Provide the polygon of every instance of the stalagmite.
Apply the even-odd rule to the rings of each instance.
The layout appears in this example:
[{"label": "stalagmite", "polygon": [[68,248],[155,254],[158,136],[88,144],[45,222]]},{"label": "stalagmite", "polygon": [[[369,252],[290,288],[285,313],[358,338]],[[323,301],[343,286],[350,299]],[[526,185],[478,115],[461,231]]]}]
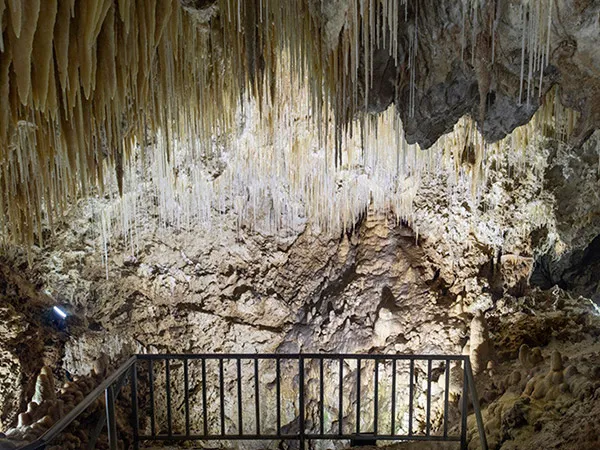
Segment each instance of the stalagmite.
[{"label": "stalagmite", "polygon": [[37,379],[35,389],[35,393],[32,399],[33,402],[40,404],[45,400],[52,401],[56,399],[56,394],[54,388],[54,381],[51,374],[50,376],[41,372]]},{"label": "stalagmite", "polygon": [[478,309],[471,323],[470,330],[470,358],[474,374],[478,374],[486,368],[489,360],[491,359],[491,348],[489,338],[489,333],[483,312]]}]

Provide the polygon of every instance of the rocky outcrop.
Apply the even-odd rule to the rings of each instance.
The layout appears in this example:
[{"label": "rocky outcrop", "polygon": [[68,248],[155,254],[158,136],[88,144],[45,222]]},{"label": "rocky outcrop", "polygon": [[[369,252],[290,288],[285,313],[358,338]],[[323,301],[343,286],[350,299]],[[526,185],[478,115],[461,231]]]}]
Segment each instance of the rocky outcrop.
[{"label": "rocky outcrop", "polygon": [[[469,326],[474,311],[483,311],[491,327],[497,326],[491,313],[527,295],[529,274],[536,258],[548,251],[584,242],[594,224],[581,221],[597,204],[591,201],[562,215],[556,208],[556,197],[576,183],[582,192],[591,192],[597,181],[597,169],[588,166],[561,183],[546,183],[559,159],[550,156],[565,149],[553,140],[542,140],[537,154],[523,161],[516,149],[493,155],[494,165],[484,186],[485,206],[477,206],[468,177],[457,177],[450,170],[427,174],[414,200],[414,221],[410,227],[393,218],[367,212],[350,231],[324,233],[301,220],[297,228],[283,230],[280,234],[238,227],[234,216],[219,211],[220,229],[187,230],[156,227],[149,213],[139,220],[139,249],[134,256],[125,240],[115,239],[109,243],[109,263],[105,266],[93,211],[99,207],[92,198],[73,211],[49,247],[34,254],[34,263],[21,277],[36,281],[28,296],[44,289],[46,305],[67,302],[72,306],[70,337],[64,345],[63,368],[73,374],[88,374],[97,358],[105,354],[114,362],[135,352],[288,352],[311,351],[459,353],[473,332],[483,373],[494,353],[485,348],[485,326],[478,331]],[[553,327],[571,329],[569,319],[542,322],[532,332],[530,318],[513,326],[515,339],[495,349],[499,358],[517,358],[523,342],[532,348],[545,346]],[[582,147],[590,151],[598,144],[596,135]],[[13,257],[12,265],[25,264],[25,255]]]},{"label": "rocky outcrop", "polygon": [[[106,374],[105,362],[97,361],[94,369],[89,376],[83,377],[76,376],[72,381],[65,382],[58,390],[55,386],[55,380],[51,369],[44,365],[37,377],[34,396],[28,404],[26,411],[19,414],[16,426],[7,430],[5,434],[0,439],[0,448],[8,450],[33,442],[67,414],[90,393],[102,380]],[[76,450],[90,447],[104,449],[109,448],[106,436],[94,436],[93,429],[105,413],[105,404],[101,394],[77,419],[76,423],[59,436],[48,443],[48,449],[59,450],[65,449]],[[131,428],[127,422],[126,415],[116,403],[117,423],[120,436],[131,436]],[[121,439],[117,443],[120,448],[128,448],[130,437],[125,437],[125,441]]]},{"label": "rocky outcrop", "polygon": [[[581,298],[573,298],[558,288],[551,293],[538,291],[528,296],[521,302],[507,303],[499,307],[492,315],[492,338],[500,356],[500,363],[489,377],[481,376],[477,381],[481,400],[485,406],[483,410],[484,420],[490,448],[509,449],[527,449],[540,448],[557,449],[580,448],[591,449],[599,446],[598,424],[588,412],[597,409],[600,387],[597,366],[600,357],[598,341],[600,334],[600,319],[589,300]],[[475,420],[471,417],[469,426],[471,439],[470,448],[479,448]],[[536,312],[534,318],[528,313],[533,306]],[[509,349],[520,346],[517,360],[515,351]],[[538,347],[530,348],[532,337]]]},{"label": "rocky outcrop", "polygon": [[16,422],[18,411],[26,405],[26,401],[34,394],[36,387],[36,375],[42,366],[61,367],[62,351],[66,336],[52,322],[50,310],[54,303],[29,280],[4,261],[0,261],[0,429],[5,429]]},{"label": "rocky outcrop", "polygon": [[[428,148],[441,136],[449,131],[462,116],[468,114],[477,120],[479,128],[489,142],[497,141],[530,120],[543,103],[543,97],[551,87],[558,86],[560,104],[578,112],[581,116],[571,137],[571,143],[579,147],[600,125],[600,113],[597,107],[600,94],[600,38],[597,31],[597,21],[600,5],[592,0],[556,0],[552,2],[531,2],[488,0],[480,2],[460,2],[429,0],[420,2],[406,1],[398,9],[397,27],[394,31],[397,51],[384,32],[366,62],[362,40],[358,40],[360,49],[353,49],[360,57],[358,73],[363,74],[365,64],[369,65],[368,95],[364,95],[365,87],[364,76],[356,76],[358,98],[355,107],[379,113],[393,103],[402,120],[408,141]],[[351,26],[353,10],[350,0],[311,0],[309,9],[320,30],[324,47],[329,50],[336,48],[344,29]],[[181,0],[184,6],[202,11],[213,2]]]}]

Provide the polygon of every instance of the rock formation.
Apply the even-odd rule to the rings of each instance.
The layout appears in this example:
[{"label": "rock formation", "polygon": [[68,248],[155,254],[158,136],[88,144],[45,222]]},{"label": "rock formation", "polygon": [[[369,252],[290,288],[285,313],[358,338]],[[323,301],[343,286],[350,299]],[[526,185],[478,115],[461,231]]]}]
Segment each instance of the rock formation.
[{"label": "rock formation", "polygon": [[[5,449],[18,448],[17,446],[34,441],[67,414],[91,392],[103,378],[103,375],[93,375],[85,377],[76,376],[72,382],[67,382],[59,389],[55,391],[53,375],[46,365],[41,370],[37,378],[35,395],[27,405],[27,411],[19,414],[16,427],[8,429],[0,440],[0,448]],[[64,433],[49,443],[48,448],[55,450],[66,449],[77,450],[88,446],[92,434],[92,430],[105,411],[104,400],[101,395],[78,419],[76,426],[71,427]],[[108,448],[105,435],[100,437],[95,448]],[[119,428],[123,428],[126,421],[118,421]],[[125,442],[121,441],[118,445],[123,446]],[[106,363],[101,361],[100,365]]]},{"label": "rock formation", "polygon": [[[591,0],[511,1],[191,0],[151,2],[78,0],[72,12],[63,1],[0,2],[0,226],[4,245],[0,265],[0,428],[11,442],[32,440],[71,410],[111,369],[133,353],[296,352],[433,353],[470,355],[492,449],[600,449],[599,406],[600,204],[600,63],[599,2]],[[438,361],[432,368],[432,417],[435,430],[441,425],[446,372],[450,378],[451,421],[458,423],[464,377],[462,366]],[[426,413],[427,367],[415,367],[415,430],[424,431]],[[72,429],[55,447],[80,449],[89,435]],[[343,426],[354,427],[356,392],[346,393]],[[60,323],[50,313],[55,305],[69,305],[69,317]],[[91,427],[103,407],[100,399],[81,421]],[[469,416],[470,449],[479,446],[474,419]],[[343,370],[349,383],[357,376],[357,367],[348,361]],[[298,381],[290,378],[281,389],[294,394]],[[265,390],[272,388],[273,369],[266,369]],[[406,412],[407,384],[397,392]],[[165,427],[165,410],[156,410],[158,427]],[[368,368],[360,372],[366,385],[373,382]],[[296,427],[293,403],[287,428]],[[372,425],[372,412],[364,412],[364,426]],[[315,403],[308,403],[308,415],[317,418]],[[120,415],[119,428],[128,431],[125,415]],[[332,363],[324,369],[334,376],[339,368]],[[273,409],[269,407],[264,422],[273,423]],[[325,386],[333,403],[335,383]],[[400,367],[397,374],[406,381],[408,368]],[[227,420],[235,421],[234,409],[227,409]],[[202,415],[197,406],[191,420]]]},{"label": "rock formation", "polygon": [[470,324],[470,331],[469,350],[471,363],[474,374],[476,375],[488,367],[488,363],[491,359],[491,353],[489,332],[484,314],[481,310],[478,310]]}]

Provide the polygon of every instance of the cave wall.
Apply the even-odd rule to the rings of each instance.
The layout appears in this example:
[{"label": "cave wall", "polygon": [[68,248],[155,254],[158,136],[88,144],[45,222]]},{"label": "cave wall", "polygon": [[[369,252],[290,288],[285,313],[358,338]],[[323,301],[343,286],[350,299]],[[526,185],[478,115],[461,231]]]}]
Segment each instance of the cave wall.
[{"label": "cave wall", "polygon": [[[104,200],[85,199],[67,218],[46,249],[37,249],[32,266],[24,273],[56,302],[68,304],[82,325],[76,327],[66,350],[65,368],[75,373],[88,371],[104,345],[111,358],[137,351],[330,351],[409,350],[455,352],[465,343],[465,313],[493,308],[498,298],[523,295],[529,288],[529,276],[537,259],[582,249],[600,233],[597,160],[599,136],[595,135],[582,148],[581,158],[574,157],[567,146],[550,139],[542,140],[536,152],[523,159],[518,148],[489,156],[495,159],[482,192],[473,192],[469,177],[457,176],[453,169],[425,175],[414,198],[414,223],[397,223],[395,218],[366,213],[352,231],[323,233],[304,220],[295,228],[273,232],[240,228],[231,214],[216,211],[221,225],[214,229],[177,229],[158,227],[151,219],[151,207],[136,231],[141,248],[134,256],[124,237],[110,242],[108,265],[104,263],[97,213]],[[16,255],[12,262],[24,267],[25,255]],[[580,194],[574,202],[563,200],[575,190]]]},{"label": "cave wall", "polygon": [[4,430],[15,423],[19,411],[23,410],[34,392],[36,375],[44,364],[57,370],[57,374],[64,376],[62,359],[64,355],[64,347],[68,337],[57,325],[52,316],[51,309],[55,302],[39,290],[39,286],[22,275],[22,269],[27,266],[13,267],[14,260],[4,255],[0,260],[0,430]]},{"label": "cave wall", "polygon": [[[598,233],[598,203],[594,198],[599,178],[597,156],[599,136],[594,135],[582,148],[582,158],[574,158],[566,146],[548,138],[541,141],[538,150],[523,160],[518,149],[489,156],[495,159],[482,192],[474,193],[469,179],[449,170],[425,175],[414,200],[414,222],[399,224],[394,216],[365,212],[352,229],[337,233],[324,233],[305,220],[297,220],[297,228],[273,232],[242,227],[227,211],[216,211],[219,227],[212,229],[188,229],[159,226],[151,220],[151,207],[136,231],[142,246],[134,255],[125,236],[109,241],[108,265],[105,261],[97,215],[108,200],[88,198],[71,211],[46,248],[34,248],[32,266],[27,265],[27,255],[15,248],[5,252],[3,264],[7,268],[3,312],[19,319],[6,322],[9,329],[2,343],[4,371],[11,374],[0,391],[5,408],[3,427],[14,422],[14,409],[30,399],[36,374],[44,363],[54,367],[59,380],[70,374],[88,374],[98,358],[106,354],[114,365],[134,352],[388,352],[461,353],[469,341],[471,319],[476,310],[487,311],[489,317],[511,311],[532,310],[530,275],[535,265],[546,258],[584,251]],[[46,315],[53,304],[63,304],[71,315],[67,332],[62,332]],[[562,200],[575,190],[580,194],[576,202]],[[585,279],[593,284],[599,282],[592,274]]]}]

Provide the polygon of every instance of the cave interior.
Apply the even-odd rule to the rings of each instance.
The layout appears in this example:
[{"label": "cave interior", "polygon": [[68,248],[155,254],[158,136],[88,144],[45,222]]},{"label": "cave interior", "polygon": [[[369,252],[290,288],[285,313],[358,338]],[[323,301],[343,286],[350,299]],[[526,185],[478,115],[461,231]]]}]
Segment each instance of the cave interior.
[{"label": "cave interior", "polygon": [[0,0],[0,449],[137,449],[142,448],[305,449],[329,450],[360,446],[396,449],[599,450],[600,441],[600,0]]}]

